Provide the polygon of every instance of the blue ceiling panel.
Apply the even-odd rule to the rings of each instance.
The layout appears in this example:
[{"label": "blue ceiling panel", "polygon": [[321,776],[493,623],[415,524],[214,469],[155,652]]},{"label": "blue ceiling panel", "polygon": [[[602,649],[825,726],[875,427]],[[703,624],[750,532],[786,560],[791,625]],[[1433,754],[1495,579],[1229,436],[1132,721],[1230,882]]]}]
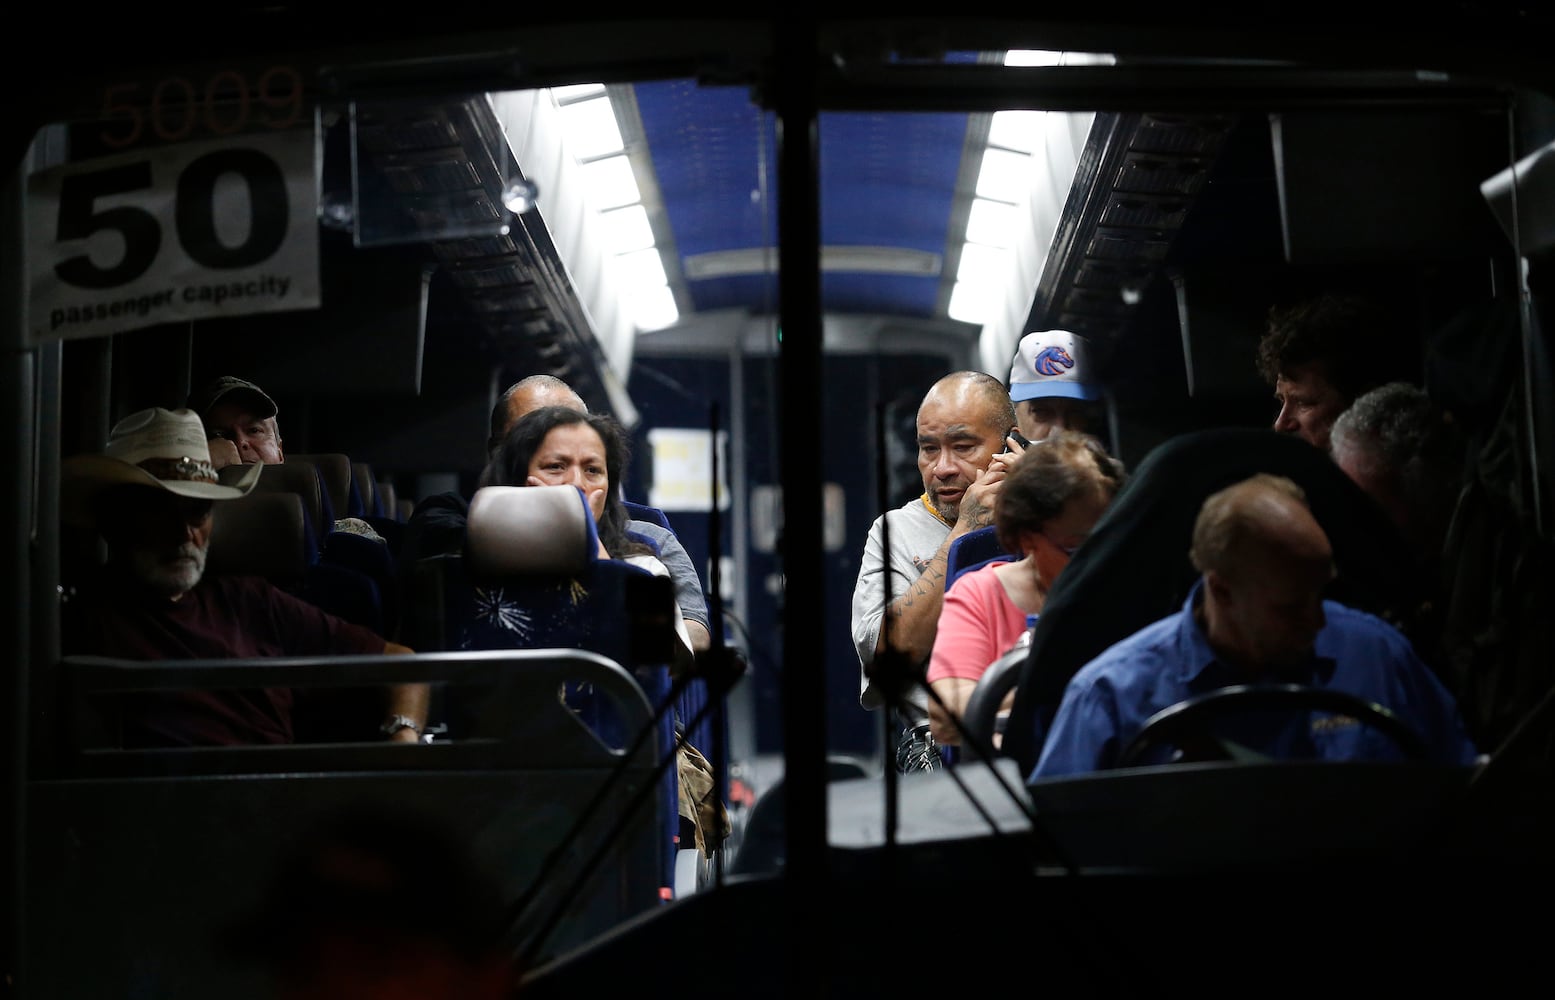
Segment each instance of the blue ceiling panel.
[{"label": "blue ceiling panel", "polygon": [[942,254],[948,235],[948,226],[966,135],[968,116],[963,113],[905,114],[830,113],[822,116],[820,132],[821,236],[827,246],[893,246]]},{"label": "blue ceiling panel", "polygon": [[[772,117],[752,104],[746,88],[703,88],[690,80],[640,83],[635,88],[637,106],[665,213],[682,259],[776,246],[776,143]],[[878,113],[828,112],[820,120],[821,239],[827,249],[880,248],[946,257],[947,241],[962,235],[949,231],[968,127],[966,113]],[[823,308],[829,312],[860,312],[935,317],[941,293],[941,275],[828,270],[822,282]],[[762,314],[776,309],[777,284],[773,276],[754,273],[725,274],[686,281],[685,286],[697,311],[739,308]]]},{"label": "blue ceiling panel", "polygon": [[689,281],[688,286],[698,310],[742,309],[756,313],[777,313],[779,293],[776,272],[766,274],[743,274]]},{"label": "blue ceiling panel", "polygon": [[905,275],[838,272],[828,272],[822,274],[822,298],[827,312],[864,313],[930,318],[935,317],[940,285],[939,277],[914,277]]},{"label": "blue ceiling panel", "polygon": [[744,88],[706,88],[686,80],[637,84],[634,91],[660,191],[678,248],[683,256],[772,245],[771,219],[765,215],[759,194],[774,175],[769,163],[774,152],[770,124]]}]

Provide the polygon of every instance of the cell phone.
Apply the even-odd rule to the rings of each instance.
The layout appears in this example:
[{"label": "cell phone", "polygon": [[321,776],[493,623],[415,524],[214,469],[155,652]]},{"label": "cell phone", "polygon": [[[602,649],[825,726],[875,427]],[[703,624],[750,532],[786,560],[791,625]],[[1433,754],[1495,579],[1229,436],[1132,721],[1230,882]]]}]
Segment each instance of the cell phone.
[{"label": "cell phone", "polygon": [[[1008,438],[1013,438],[1023,449],[1031,447],[1031,442],[1021,434],[1018,427],[1011,427],[1007,432],[1005,436]],[[1000,453],[1002,454],[1009,453],[1013,450],[1007,446]]]}]

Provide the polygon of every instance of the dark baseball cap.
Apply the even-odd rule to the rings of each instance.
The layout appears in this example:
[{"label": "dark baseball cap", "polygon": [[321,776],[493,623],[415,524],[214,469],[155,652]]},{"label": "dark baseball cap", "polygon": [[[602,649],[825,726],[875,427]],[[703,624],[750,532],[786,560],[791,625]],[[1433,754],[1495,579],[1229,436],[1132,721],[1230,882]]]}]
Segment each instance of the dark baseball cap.
[{"label": "dark baseball cap", "polygon": [[274,400],[254,383],[232,376],[219,376],[190,395],[188,407],[200,415],[202,419],[206,417],[210,409],[223,400],[246,402],[252,409],[252,415],[261,418],[274,417],[279,410]]}]

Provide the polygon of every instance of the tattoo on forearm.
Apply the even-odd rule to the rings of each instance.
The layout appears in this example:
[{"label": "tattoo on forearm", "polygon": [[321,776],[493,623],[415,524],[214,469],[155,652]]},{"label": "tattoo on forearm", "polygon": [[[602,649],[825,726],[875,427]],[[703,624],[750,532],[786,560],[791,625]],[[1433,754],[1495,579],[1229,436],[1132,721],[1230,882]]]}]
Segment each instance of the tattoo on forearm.
[{"label": "tattoo on forearm", "polygon": [[931,563],[913,583],[906,592],[888,606],[889,613],[895,618],[900,619],[911,606],[919,599],[933,596],[937,589],[941,589],[945,570]]}]

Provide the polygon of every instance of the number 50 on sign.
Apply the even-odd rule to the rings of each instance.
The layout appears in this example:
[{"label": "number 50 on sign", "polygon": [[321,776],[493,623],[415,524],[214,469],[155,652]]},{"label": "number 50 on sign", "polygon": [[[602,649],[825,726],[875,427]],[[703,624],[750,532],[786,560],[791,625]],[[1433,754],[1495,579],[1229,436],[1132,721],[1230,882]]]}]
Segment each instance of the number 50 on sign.
[{"label": "number 50 on sign", "polygon": [[293,130],[158,147],[53,168],[30,177],[27,217],[30,280],[29,329],[34,341],[105,335],[175,321],[317,307],[319,303],[316,148],[312,131]]}]

